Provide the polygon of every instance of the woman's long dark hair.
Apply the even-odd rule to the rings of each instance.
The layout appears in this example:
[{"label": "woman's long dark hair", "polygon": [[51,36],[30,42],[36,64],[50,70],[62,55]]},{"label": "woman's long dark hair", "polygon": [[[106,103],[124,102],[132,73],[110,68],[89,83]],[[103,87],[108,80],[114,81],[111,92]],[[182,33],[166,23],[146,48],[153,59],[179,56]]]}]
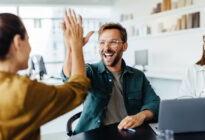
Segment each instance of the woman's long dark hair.
[{"label": "woman's long dark hair", "polygon": [[10,46],[12,42],[15,35],[18,34],[19,34],[22,40],[26,39],[25,38],[26,29],[25,28],[21,20],[18,16],[8,13],[1,13],[0,16],[0,60],[4,60],[5,59],[8,52],[9,52]]},{"label": "woman's long dark hair", "polygon": [[[201,58],[196,64],[200,65],[201,66],[205,65],[205,50],[203,45],[202,49],[203,47],[203,53]],[[205,36],[203,36],[203,41],[205,42],[204,39],[205,41]],[[205,43],[203,44],[205,45]]]}]

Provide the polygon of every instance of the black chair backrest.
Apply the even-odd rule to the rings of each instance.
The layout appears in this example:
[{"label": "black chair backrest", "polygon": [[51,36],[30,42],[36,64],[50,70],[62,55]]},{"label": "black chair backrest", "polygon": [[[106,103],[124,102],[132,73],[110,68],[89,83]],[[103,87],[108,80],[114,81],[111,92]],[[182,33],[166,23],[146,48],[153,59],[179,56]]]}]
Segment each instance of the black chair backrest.
[{"label": "black chair backrest", "polygon": [[75,120],[79,118],[82,112],[78,112],[78,113],[74,115],[68,120],[67,125],[67,134],[68,136],[72,136],[74,133],[72,129],[72,124]]}]

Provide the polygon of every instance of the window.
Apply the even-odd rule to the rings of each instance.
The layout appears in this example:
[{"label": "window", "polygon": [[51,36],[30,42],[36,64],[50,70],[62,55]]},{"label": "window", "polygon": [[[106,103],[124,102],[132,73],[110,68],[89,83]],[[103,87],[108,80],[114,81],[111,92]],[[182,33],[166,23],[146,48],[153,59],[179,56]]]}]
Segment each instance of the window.
[{"label": "window", "polygon": [[[33,7],[27,6],[19,6],[19,15],[22,19],[27,29],[30,40],[30,43],[32,48],[31,55],[39,54],[43,56],[46,66],[48,74],[59,75],[62,69],[62,65],[65,58],[66,49],[61,29],[61,23],[64,18],[64,10],[69,8],[61,7],[41,7],[37,6]],[[75,11],[83,16],[83,21],[84,33],[85,35],[92,30],[96,31],[94,35],[90,39],[86,46],[84,48],[84,56],[86,62],[95,62],[101,60],[98,53],[97,40],[97,32],[100,26],[104,23],[109,21],[110,9],[109,7],[98,7],[72,6],[68,7],[76,10]]]}]

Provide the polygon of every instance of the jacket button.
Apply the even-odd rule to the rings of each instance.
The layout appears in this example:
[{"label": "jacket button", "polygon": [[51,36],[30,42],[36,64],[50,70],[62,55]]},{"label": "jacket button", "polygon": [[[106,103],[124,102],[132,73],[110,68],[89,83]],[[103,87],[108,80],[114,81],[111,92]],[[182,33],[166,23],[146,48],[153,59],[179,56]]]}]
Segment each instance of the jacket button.
[{"label": "jacket button", "polygon": [[100,123],[102,121],[98,120],[97,123]]},{"label": "jacket button", "polygon": [[109,82],[112,82],[112,79],[109,79]]}]

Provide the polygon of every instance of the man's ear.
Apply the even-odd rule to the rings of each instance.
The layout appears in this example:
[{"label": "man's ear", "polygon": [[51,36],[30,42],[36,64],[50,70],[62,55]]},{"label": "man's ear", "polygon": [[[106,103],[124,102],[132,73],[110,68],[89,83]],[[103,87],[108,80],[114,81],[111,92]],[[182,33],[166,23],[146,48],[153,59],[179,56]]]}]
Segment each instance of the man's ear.
[{"label": "man's ear", "polygon": [[124,43],[123,46],[123,52],[127,50],[128,46],[128,43]]},{"label": "man's ear", "polygon": [[14,48],[18,50],[21,46],[22,40],[20,35],[18,34],[16,34],[13,39]]}]

